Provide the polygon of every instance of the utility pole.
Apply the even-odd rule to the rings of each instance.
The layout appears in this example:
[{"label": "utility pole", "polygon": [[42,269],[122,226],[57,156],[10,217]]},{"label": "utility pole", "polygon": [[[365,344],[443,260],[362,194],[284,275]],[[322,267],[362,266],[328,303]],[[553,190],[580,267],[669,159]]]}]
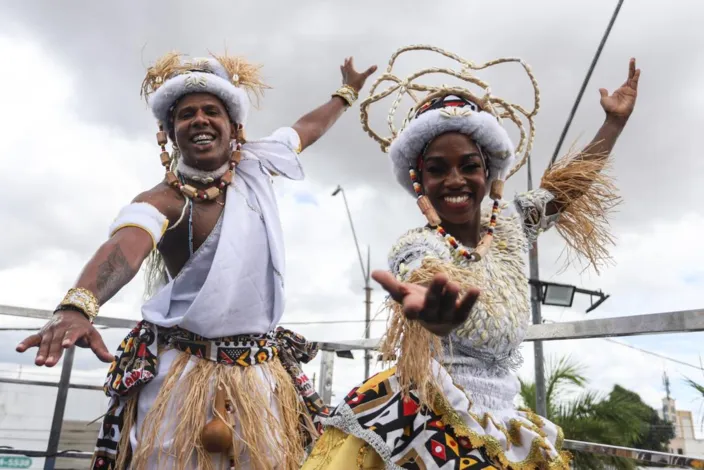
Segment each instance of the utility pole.
[{"label": "utility pole", "polygon": [[[536,413],[541,416],[547,417],[547,401],[545,383],[544,358],[542,341],[535,341],[533,344],[534,350],[536,401]],[[541,299],[541,286],[531,282],[531,298],[532,316],[533,324],[542,324]],[[539,279],[538,247],[537,241],[531,245],[529,253],[529,270],[531,279]],[[527,187],[529,191],[533,190],[532,173],[532,157],[529,155],[526,162],[527,170]]]},{"label": "utility pole", "polygon": [[[624,0],[619,0],[615,8],[585,77],[566,123],[560,136],[549,165],[554,164],[578,108],[587,85],[622,6]],[[545,383],[544,358],[542,341],[534,341],[536,400],[536,413],[547,418],[547,401]],[[541,287],[537,284],[532,284],[531,289],[532,316],[533,324],[542,324],[541,302]],[[531,279],[539,279],[538,246],[536,241],[532,246],[529,252],[529,270]],[[531,158],[529,154],[527,161],[528,190],[533,190]]]},{"label": "utility pole", "polygon": [[[365,339],[370,340],[371,312],[371,295],[372,289],[370,285],[370,246],[368,246],[367,255],[367,264],[365,276]],[[370,350],[366,349],[364,351],[364,376],[365,380],[369,378],[370,374],[370,364],[372,356]]]},{"label": "utility pole", "polygon": [[[364,335],[365,339],[370,339],[371,309],[371,296],[372,288],[370,284],[370,248],[368,245],[367,267],[365,268],[351,214],[344,190],[339,184],[338,187],[333,191],[332,196],[342,194],[350,225],[358,255],[364,281],[365,299],[365,328]],[[370,371],[370,361],[371,355],[369,351],[365,349],[364,364],[364,380],[368,379]]]}]

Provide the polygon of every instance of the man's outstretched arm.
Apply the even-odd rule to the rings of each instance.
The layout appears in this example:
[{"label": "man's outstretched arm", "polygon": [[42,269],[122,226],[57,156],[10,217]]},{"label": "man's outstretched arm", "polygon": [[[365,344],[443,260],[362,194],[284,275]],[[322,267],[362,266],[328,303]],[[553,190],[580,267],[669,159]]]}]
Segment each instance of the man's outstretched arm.
[{"label": "man's outstretched arm", "polygon": [[[297,132],[301,141],[301,151],[314,143],[328,131],[350,105],[344,98],[337,96],[333,96],[329,101],[303,116],[292,126]],[[352,88],[356,94],[363,88],[365,82],[370,75],[376,71],[377,67],[375,66],[370,67],[362,73],[358,73],[354,68],[353,59],[350,57],[345,60],[344,64],[340,67],[342,72],[343,84]]]},{"label": "man's outstretched arm", "polygon": [[[150,233],[142,228],[131,226],[126,226],[118,229],[96,252],[85,266],[73,287],[87,289],[96,297],[98,304],[102,305],[112,298],[116,293],[134,278],[143,262],[154,248],[154,239]],[[71,347],[75,344],[85,347],[90,347],[98,358],[105,362],[111,362],[113,358],[104,343],[100,335],[86,315],[78,308],[69,307],[56,312],[38,333],[29,336],[19,343],[16,349],[20,354],[33,347],[39,347],[35,360],[35,365],[51,367],[57,364],[63,353],[63,349]],[[139,203],[140,197],[134,201]]]}]

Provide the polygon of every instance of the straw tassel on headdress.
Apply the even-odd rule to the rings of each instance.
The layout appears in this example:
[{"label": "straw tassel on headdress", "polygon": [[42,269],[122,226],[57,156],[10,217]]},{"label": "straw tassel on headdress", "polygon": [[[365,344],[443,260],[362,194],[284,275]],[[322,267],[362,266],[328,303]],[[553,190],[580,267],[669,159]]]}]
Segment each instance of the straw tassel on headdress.
[{"label": "straw tassel on headdress", "polygon": [[211,54],[227,71],[232,80],[235,85],[243,88],[249,93],[250,97],[255,99],[254,106],[258,107],[259,101],[263,96],[264,90],[272,88],[262,81],[260,73],[262,65],[258,64],[253,64],[241,57],[224,55],[219,55]]},{"label": "straw tassel on headdress", "polygon": [[141,85],[140,92],[140,96],[148,102],[149,96],[157,90],[169,78],[181,72],[185,71],[180,59],[181,55],[178,52],[172,51],[157,59],[153,66],[149,67]]}]

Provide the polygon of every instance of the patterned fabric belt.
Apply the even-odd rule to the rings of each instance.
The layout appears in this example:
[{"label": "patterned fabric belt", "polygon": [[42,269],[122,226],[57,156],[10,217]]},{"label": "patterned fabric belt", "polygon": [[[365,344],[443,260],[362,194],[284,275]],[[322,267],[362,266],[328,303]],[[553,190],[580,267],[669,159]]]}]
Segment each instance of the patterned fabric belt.
[{"label": "patterned fabric belt", "polygon": [[199,358],[230,366],[249,367],[270,361],[278,357],[290,377],[318,430],[322,430],[319,419],[329,414],[329,409],[324,404],[299,364],[306,363],[315,357],[319,349],[317,343],[308,343],[303,336],[280,327],[273,332],[255,335],[243,335],[211,339],[205,338],[179,328],[161,329],[142,320],[122,341],[104,382],[104,391],[111,399],[98,439],[92,469],[112,469],[117,458],[119,438],[124,422],[124,411],[126,400],[154,378],[158,369],[158,347],[182,351]]},{"label": "patterned fabric belt", "polygon": [[159,341],[166,349],[174,348],[200,358],[227,365],[246,367],[267,362],[278,356],[280,347],[288,348],[295,352],[298,360],[307,362],[317,354],[318,349],[315,343],[307,343],[303,337],[283,328],[279,328],[274,332],[258,335],[242,335],[212,339],[204,338],[181,329],[171,329],[160,332]]},{"label": "patterned fabric belt", "polygon": [[133,389],[140,387],[152,380],[157,370],[157,344],[165,349],[176,349],[200,358],[226,365],[247,367],[267,362],[279,356],[284,366],[289,361],[307,363],[317,355],[318,344],[307,342],[304,337],[293,332],[279,327],[276,331],[264,334],[231,336],[214,339],[205,338],[179,328],[160,329],[146,322],[140,322],[126,337],[118,348],[118,353],[109,370],[104,386],[105,393],[112,397],[124,397],[130,395]]}]

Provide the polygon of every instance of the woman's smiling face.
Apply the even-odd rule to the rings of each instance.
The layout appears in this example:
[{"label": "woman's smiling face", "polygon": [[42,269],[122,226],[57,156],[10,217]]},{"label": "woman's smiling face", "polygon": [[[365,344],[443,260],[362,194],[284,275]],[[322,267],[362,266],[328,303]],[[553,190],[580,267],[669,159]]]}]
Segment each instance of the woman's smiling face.
[{"label": "woman's smiling face", "polygon": [[436,210],[441,219],[454,225],[465,224],[476,220],[477,213],[481,208],[481,203],[486,194],[487,179],[485,166],[481,151],[468,135],[455,132],[449,132],[436,137],[428,146],[423,157],[421,182],[424,192]]}]

